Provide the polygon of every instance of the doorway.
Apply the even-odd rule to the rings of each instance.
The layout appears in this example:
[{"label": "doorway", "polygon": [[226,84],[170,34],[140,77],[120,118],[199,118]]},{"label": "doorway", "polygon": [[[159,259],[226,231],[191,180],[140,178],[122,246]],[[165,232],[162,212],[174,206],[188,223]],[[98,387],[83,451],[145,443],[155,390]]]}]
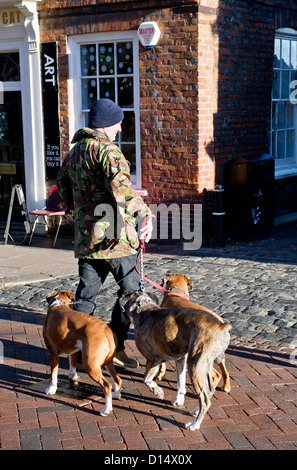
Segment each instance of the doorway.
[{"label": "doorway", "polygon": [[[23,134],[22,112],[21,91],[5,91],[0,109],[0,223],[1,225],[6,223],[8,212],[12,187],[17,184],[21,184],[25,195],[25,178],[24,157]],[[12,219],[13,224],[23,223],[22,215],[18,205],[14,204]]]}]

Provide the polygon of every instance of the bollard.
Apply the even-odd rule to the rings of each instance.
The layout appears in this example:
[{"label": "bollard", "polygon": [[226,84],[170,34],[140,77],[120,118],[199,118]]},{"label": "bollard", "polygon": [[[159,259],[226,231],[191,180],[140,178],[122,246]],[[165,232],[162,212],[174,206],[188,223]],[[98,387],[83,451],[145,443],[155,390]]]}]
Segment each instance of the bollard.
[{"label": "bollard", "polygon": [[223,197],[224,199],[224,189],[222,185],[216,185],[214,189],[214,212],[212,213],[213,217],[214,224],[214,247],[225,247],[225,221],[224,202]]}]

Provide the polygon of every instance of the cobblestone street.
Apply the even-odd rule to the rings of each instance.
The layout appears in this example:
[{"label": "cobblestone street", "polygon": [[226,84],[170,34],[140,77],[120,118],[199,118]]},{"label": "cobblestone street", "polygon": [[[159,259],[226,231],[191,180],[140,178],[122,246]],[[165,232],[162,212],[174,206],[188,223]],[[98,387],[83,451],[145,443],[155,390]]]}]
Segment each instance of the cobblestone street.
[{"label": "cobblestone street", "polygon": [[[60,359],[60,391],[52,398],[44,394],[45,383],[49,373],[48,354],[43,345],[42,326],[46,309],[45,297],[55,290],[68,290],[75,291],[78,279],[74,272],[38,282],[4,286],[0,293],[0,339],[4,346],[4,362],[0,367],[1,415],[0,419],[1,449],[90,449],[113,450],[178,450],[191,451],[199,449],[297,449],[297,370],[295,360],[297,333],[297,242],[293,231],[290,237],[280,235],[274,239],[231,246],[221,249],[201,249],[196,253],[178,253],[173,250],[149,250],[145,257],[145,275],[158,282],[169,273],[186,273],[195,284],[190,296],[192,300],[214,310],[232,324],[232,340],[227,352],[227,365],[231,378],[231,393],[227,394],[218,388],[212,400],[212,405],[199,431],[191,432],[183,428],[188,419],[188,413],[197,403],[189,382],[185,406],[177,408],[170,405],[176,385],[176,376],[173,363],[169,365],[165,380],[161,384],[165,391],[165,399],[161,402],[151,394],[143,383],[144,360],[135,347],[132,328],[127,345],[127,354],[139,358],[141,366],[136,370],[118,369],[124,381],[122,399],[114,402],[113,414],[103,419],[99,414],[105,399],[86,375],[82,374],[82,384],[89,384],[87,391],[76,393],[67,388],[68,359]],[[112,278],[108,277],[97,299],[96,316],[108,321],[111,308],[116,298],[117,287]],[[161,301],[162,293],[146,284],[146,290],[154,290]],[[52,252],[59,255],[58,249]]]},{"label": "cobblestone street", "polygon": [[[232,335],[242,335],[246,337],[291,343],[297,336],[297,292],[296,288],[297,270],[297,242],[293,245],[288,242],[277,239],[232,246],[222,249],[202,249],[193,255],[189,252],[178,254],[168,252],[164,254],[149,253],[144,256],[145,275],[159,283],[163,277],[170,273],[179,273],[188,275],[194,284],[190,299],[215,311],[232,324]],[[78,281],[78,276],[74,274],[70,276],[53,277],[51,281],[39,282],[8,287],[0,292],[0,305],[15,305],[33,308],[44,312],[46,308],[45,297],[55,290],[71,290],[74,294]],[[108,320],[111,309],[116,299],[117,287],[111,275],[109,275],[97,298],[96,316]],[[161,301],[163,294],[146,283],[146,290],[153,290]]]}]

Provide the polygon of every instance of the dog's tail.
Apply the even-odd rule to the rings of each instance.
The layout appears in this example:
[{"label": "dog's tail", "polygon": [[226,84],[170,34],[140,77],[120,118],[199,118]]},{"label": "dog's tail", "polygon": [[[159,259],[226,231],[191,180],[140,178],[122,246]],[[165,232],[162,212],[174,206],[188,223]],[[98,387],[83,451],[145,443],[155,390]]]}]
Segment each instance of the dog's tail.
[{"label": "dog's tail", "polygon": [[[197,332],[193,331],[189,342],[188,355],[188,370],[191,381],[195,391],[201,401],[201,393],[205,394],[209,398],[211,397],[215,390],[212,376],[213,364],[216,359],[221,356],[223,357],[226,350],[229,344],[230,338],[229,330],[231,329],[231,323],[221,323],[217,325],[218,329],[216,333],[207,344],[197,336]],[[203,399],[207,402],[209,400]]]}]

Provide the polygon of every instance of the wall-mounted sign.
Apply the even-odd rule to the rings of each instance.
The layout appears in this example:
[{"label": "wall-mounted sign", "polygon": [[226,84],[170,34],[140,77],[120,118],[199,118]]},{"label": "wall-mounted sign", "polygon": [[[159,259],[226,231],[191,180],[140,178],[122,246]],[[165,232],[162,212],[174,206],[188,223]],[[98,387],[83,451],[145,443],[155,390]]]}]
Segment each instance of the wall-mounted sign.
[{"label": "wall-mounted sign", "polygon": [[147,22],[141,23],[138,29],[138,37],[142,45],[146,48],[154,48],[157,44],[159,40],[161,33],[161,32],[156,22],[152,21],[151,22]]},{"label": "wall-mounted sign", "polygon": [[3,162],[5,163],[0,163],[0,175],[16,175],[16,163],[9,163]]},{"label": "wall-mounted sign", "polygon": [[16,9],[9,9],[5,10],[0,10],[0,27],[11,27],[21,25],[25,24],[24,23],[24,17],[20,10]]},{"label": "wall-mounted sign", "polygon": [[52,180],[56,179],[60,166],[61,159],[60,154],[60,135],[59,112],[58,86],[57,65],[57,47],[56,42],[41,43],[41,56],[42,78],[43,115],[44,127],[45,155],[45,162],[46,178]]}]

